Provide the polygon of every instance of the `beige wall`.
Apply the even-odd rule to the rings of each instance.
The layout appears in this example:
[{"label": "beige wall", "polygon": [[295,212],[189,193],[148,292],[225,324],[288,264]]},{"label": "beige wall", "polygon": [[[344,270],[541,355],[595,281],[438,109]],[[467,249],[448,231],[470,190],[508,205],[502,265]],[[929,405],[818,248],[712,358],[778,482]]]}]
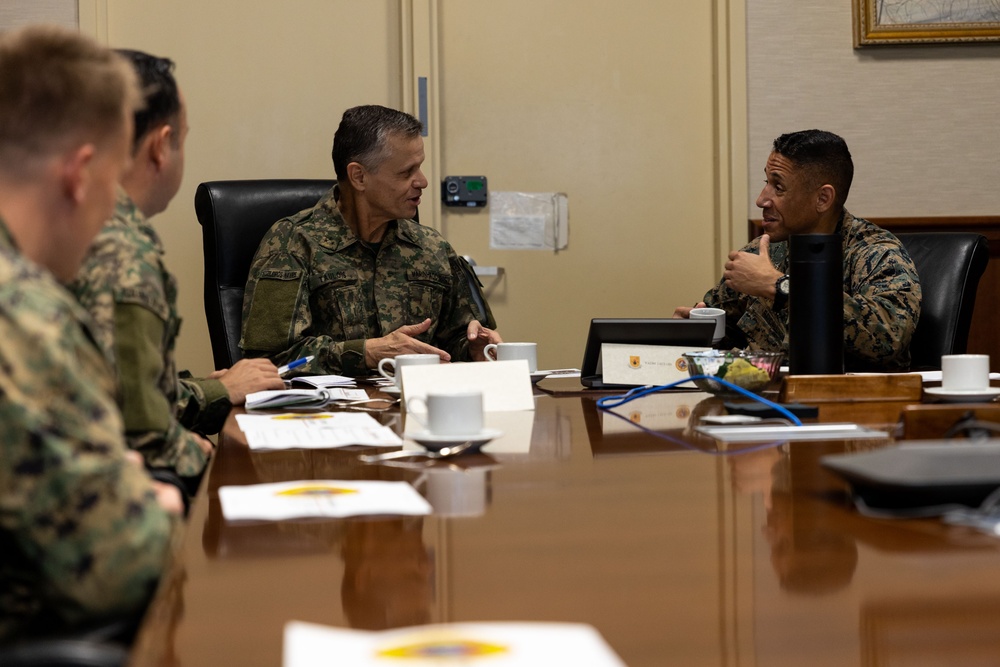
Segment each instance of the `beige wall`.
[{"label": "beige wall", "polygon": [[773,139],[783,132],[818,127],[844,135],[855,159],[856,175],[847,206],[857,215],[878,217],[972,215],[1000,215],[1000,137],[995,120],[1000,103],[1000,47],[993,45],[852,48],[851,0],[755,0],[747,3],[747,13],[750,192],[748,215],[760,217],[752,201],[760,191],[764,164]]},{"label": "beige wall", "polygon": [[[656,316],[669,314],[677,303],[693,302],[715,278],[721,248],[729,246],[728,186],[720,186],[729,170],[729,127],[712,108],[720,97],[718,68],[725,64],[725,16],[743,0],[715,0],[708,4],[667,3],[651,14],[643,0],[620,5],[593,0],[584,11],[572,0],[490,6],[453,0],[412,0],[415,8],[440,8],[442,63],[442,163],[448,173],[487,173],[494,189],[534,191],[557,190],[570,193],[570,251],[559,254],[487,251],[485,216],[445,216],[444,232],[460,251],[511,269],[506,282],[493,297],[507,339],[541,338],[546,350],[540,361],[546,368],[579,364],[589,316]],[[330,177],[329,145],[341,111],[364,102],[402,105],[401,11],[411,0],[297,0],[291,3],[248,3],[237,0],[172,0],[169,4],[107,0],[107,36],[112,46],[133,47],[172,57],[188,101],[191,126],[186,174],[180,194],[155,223],[164,238],[168,265],[179,277],[184,328],[178,344],[178,364],[200,374],[213,367],[203,311],[201,239],[192,204],[197,183],[217,178]],[[544,124],[532,119],[543,110]],[[427,196],[438,197],[436,183]]]},{"label": "beige wall", "polygon": [[333,135],[343,109],[359,103],[399,104],[399,28],[397,3],[390,0],[297,0],[287,3],[245,2],[238,0],[172,0],[158,3],[109,0],[107,7],[108,40],[112,46],[136,48],[176,60],[176,75],[188,101],[191,130],[188,141],[186,172],[180,192],[166,212],[154,220],[166,247],[168,267],[178,276],[183,327],[178,346],[178,364],[198,374],[212,371],[213,365],[203,306],[203,263],[201,231],[194,214],[193,199],[196,186],[205,180],[281,177],[333,178],[330,150]]},{"label": "beige wall", "polygon": [[[591,317],[669,317],[675,306],[695,303],[716,278],[714,239],[720,222],[716,193],[719,171],[715,100],[717,18],[712,3],[650,3],[645,0],[550,2],[518,0],[482,4],[454,1],[441,2],[441,175],[486,174],[492,191],[565,192],[569,201],[569,243],[566,251],[500,250],[489,248],[489,212],[445,208],[442,227],[460,254],[472,254],[480,264],[504,266],[506,274],[489,298],[505,340],[537,340],[540,368],[579,367]],[[489,31],[468,30],[472,25],[489,26]]]}]

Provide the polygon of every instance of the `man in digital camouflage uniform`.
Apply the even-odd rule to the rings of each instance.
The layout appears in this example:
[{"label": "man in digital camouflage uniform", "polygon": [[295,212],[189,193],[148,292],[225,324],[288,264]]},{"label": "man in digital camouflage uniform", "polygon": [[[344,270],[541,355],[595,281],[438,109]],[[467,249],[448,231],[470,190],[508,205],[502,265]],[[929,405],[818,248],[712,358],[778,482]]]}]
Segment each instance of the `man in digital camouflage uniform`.
[{"label": "man in digital camouflage uniform", "polygon": [[[910,361],[909,345],[920,314],[921,296],[918,274],[904,247],[894,235],[863,219],[855,217],[844,208],[853,177],[853,163],[845,141],[835,134],[814,129],[781,135],[775,141],[765,168],[765,185],[755,204],[763,210],[763,234],[741,250],[731,252],[721,282],[695,307],[714,306],[726,310],[726,337],[720,346],[788,352],[788,239],[791,234],[839,233],[843,236],[845,366],[847,370],[907,371]],[[688,317],[691,307],[677,307],[674,317]]]},{"label": "man in digital camouflage uniform", "polygon": [[116,371],[119,386],[118,401],[123,414],[129,446],[141,453],[149,467],[171,469],[188,481],[188,490],[193,492],[213,446],[201,433],[218,433],[231,407],[243,403],[247,392],[285,388],[275,366],[266,359],[242,360],[226,371],[214,373],[207,379],[178,378],[173,351],[181,322],[176,306],[177,282],[165,266],[163,245],[148,219],[166,209],[181,185],[184,162],[184,146],[188,130],[184,100],[174,78],[172,61],[138,51],[119,51],[137,70],[146,105],[136,113],[132,164],[122,177],[114,215],[98,235],[72,288],[93,319],[98,340]]},{"label": "man in digital camouflage uniform", "polygon": [[338,183],[316,206],[277,222],[263,238],[252,264],[244,300],[242,346],[247,357],[267,356],[280,365],[312,354],[313,361],[299,370],[309,373],[334,373],[355,376],[369,374],[381,359],[405,353],[432,353],[447,361],[485,360],[483,349],[490,342],[500,342],[488,304],[480,313],[470,289],[479,289],[478,280],[468,278],[469,266],[436,231],[412,221],[427,183],[420,167],[425,159],[420,122],[408,114],[379,106],[360,106],[346,111],[335,135],[332,154]]},{"label": "man in digital camouflage uniform", "polygon": [[124,441],[121,417],[113,399],[114,381],[106,361],[88,329],[89,317],[63,285],[74,277],[89,244],[113,209],[117,181],[129,158],[133,107],[141,100],[130,65],[78,33],[52,28],[30,28],[0,36],[0,407],[0,637],[0,642],[85,626],[105,619],[139,615],[153,590],[165,560],[175,515],[183,510],[177,488],[153,482]]}]

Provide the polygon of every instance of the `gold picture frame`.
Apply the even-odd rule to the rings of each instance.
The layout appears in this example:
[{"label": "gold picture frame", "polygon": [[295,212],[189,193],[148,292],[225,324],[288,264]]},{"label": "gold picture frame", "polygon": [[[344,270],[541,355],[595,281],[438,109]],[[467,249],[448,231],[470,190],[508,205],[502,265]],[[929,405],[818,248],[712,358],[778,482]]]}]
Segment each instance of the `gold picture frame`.
[{"label": "gold picture frame", "polygon": [[942,2],[942,0],[852,0],[855,48],[877,45],[902,45],[936,43],[971,43],[1000,41],[1000,0],[972,0],[961,3]]}]

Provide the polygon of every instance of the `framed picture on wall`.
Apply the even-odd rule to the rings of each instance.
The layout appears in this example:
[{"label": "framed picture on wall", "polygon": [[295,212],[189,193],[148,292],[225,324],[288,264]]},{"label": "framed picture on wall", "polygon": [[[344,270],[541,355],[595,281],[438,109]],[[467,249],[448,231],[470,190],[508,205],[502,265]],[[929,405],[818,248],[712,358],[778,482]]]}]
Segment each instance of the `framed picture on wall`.
[{"label": "framed picture on wall", "polygon": [[889,45],[935,43],[964,43],[1000,41],[1000,0],[965,0],[958,2],[942,0],[853,0],[854,48],[876,45]]}]

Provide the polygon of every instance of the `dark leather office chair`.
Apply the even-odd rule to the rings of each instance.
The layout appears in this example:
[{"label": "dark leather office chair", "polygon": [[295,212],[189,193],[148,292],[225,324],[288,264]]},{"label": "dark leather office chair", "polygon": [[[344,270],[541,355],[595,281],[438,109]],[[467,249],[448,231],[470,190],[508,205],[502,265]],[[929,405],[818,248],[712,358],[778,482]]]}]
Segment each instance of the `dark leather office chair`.
[{"label": "dark leather office chair", "polygon": [[243,357],[240,346],[243,295],[253,257],[263,236],[272,225],[280,219],[312,206],[334,185],[335,180],[295,179],[270,179],[266,180],[216,181],[203,183],[198,186],[195,197],[196,215],[202,227],[205,262],[204,290],[205,308],[216,369],[227,368]]},{"label": "dark leather office chair", "polygon": [[924,232],[897,234],[916,266],[923,294],[920,318],[911,343],[911,369],[916,370],[932,370],[941,369],[941,355],[965,353],[973,314],[977,288],[989,260],[988,240],[983,236],[971,233]]},{"label": "dark leather office chair", "polygon": [[[205,263],[204,288],[205,309],[216,369],[227,368],[243,357],[239,342],[241,335],[243,297],[251,263],[262,238],[269,228],[278,220],[313,206],[335,184],[336,180],[294,179],[269,179],[265,180],[239,180],[206,182],[199,185],[195,195],[195,211],[202,228]],[[467,260],[463,266],[481,322],[485,317],[486,310],[478,289],[479,281]],[[413,219],[419,220],[419,213]]]}]

